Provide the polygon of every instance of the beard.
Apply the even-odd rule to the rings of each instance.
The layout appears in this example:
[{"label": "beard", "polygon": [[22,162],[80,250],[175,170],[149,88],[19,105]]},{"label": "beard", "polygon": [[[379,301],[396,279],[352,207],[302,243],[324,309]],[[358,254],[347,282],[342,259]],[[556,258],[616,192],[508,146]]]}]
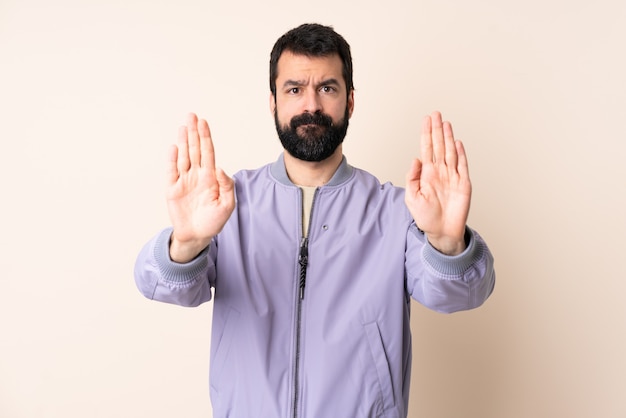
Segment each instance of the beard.
[{"label": "beard", "polygon": [[332,155],[338,147],[343,141],[347,133],[349,117],[347,106],[343,119],[334,125],[331,117],[321,112],[309,113],[305,113],[293,117],[288,124],[281,126],[275,109],[274,114],[275,123],[278,136],[284,148],[289,154],[298,159],[306,161],[315,162],[323,161]]}]

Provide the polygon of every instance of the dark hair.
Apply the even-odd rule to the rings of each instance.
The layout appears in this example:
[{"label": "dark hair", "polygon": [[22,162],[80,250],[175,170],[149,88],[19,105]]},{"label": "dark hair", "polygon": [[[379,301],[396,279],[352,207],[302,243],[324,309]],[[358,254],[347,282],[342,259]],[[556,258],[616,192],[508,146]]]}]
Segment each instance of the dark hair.
[{"label": "dark hair", "polygon": [[276,91],[277,67],[278,61],[283,52],[288,51],[298,55],[304,55],[310,57],[323,57],[338,54],[343,64],[342,74],[345,81],[348,95],[353,88],[353,71],[350,47],[346,40],[331,27],[318,24],[303,24],[296,28],[292,29],[280,37],[276,42],[272,50],[270,57],[270,90],[275,97]]}]

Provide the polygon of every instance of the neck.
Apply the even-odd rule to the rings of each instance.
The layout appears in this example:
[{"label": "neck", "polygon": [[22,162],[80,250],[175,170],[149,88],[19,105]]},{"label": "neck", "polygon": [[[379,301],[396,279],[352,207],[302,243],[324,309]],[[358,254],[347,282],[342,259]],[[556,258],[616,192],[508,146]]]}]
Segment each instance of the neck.
[{"label": "neck", "polygon": [[285,167],[290,180],[297,185],[311,187],[318,187],[324,185],[330,180],[341,163],[342,159],[342,148],[340,145],[331,156],[322,161],[316,162],[312,162],[300,160],[292,156],[287,152],[284,153],[284,157]]}]

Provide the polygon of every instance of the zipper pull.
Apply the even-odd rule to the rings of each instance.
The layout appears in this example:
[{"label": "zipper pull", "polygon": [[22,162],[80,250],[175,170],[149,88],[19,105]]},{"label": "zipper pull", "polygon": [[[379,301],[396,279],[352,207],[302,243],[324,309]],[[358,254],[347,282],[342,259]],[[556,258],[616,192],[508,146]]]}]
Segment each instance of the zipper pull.
[{"label": "zipper pull", "polygon": [[300,247],[299,259],[300,269],[300,282],[299,280],[300,297],[301,301],[304,297],[304,292],[306,281],[306,271],[308,264],[308,241],[307,237],[303,237]]}]

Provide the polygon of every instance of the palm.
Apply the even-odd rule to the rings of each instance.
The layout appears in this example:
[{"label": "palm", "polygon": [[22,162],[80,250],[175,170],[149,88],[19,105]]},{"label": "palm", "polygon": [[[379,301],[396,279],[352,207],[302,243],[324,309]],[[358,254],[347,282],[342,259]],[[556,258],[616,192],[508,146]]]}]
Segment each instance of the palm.
[{"label": "palm", "polygon": [[426,233],[430,242],[441,251],[447,253],[457,253],[464,248],[464,233],[471,200],[471,186],[465,153],[462,143],[454,140],[450,123],[442,123],[440,114],[436,111],[432,116],[425,118],[421,137],[422,160],[415,160],[407,175],[406,194],[405,199],[407,206],[419,228]]},{"label": "palm", "polygon": [[168,207],[177,238],[183,240],[204,236],[211,237],[217,234],[222,228],[224,218],[228,218],[230,212],[221,195],[220,197],[219,185],[215,179],[215,174],[204,168],[199,168],[196,170],[182,175],[177,182],[169,186],[167,194]]}]

